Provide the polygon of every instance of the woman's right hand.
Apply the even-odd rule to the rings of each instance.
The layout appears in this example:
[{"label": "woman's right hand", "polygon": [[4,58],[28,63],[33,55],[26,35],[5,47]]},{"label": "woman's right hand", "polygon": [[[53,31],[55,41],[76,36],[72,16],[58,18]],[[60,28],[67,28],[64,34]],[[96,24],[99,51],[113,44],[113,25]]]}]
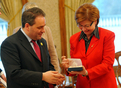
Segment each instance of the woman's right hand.
[{"label": "woman's right hand", "polygon": [[69,67],[69,60],[65,57],[67,56],[63,56],[61,57],[62,59],[62,66],[66,69],[70,68]]}]

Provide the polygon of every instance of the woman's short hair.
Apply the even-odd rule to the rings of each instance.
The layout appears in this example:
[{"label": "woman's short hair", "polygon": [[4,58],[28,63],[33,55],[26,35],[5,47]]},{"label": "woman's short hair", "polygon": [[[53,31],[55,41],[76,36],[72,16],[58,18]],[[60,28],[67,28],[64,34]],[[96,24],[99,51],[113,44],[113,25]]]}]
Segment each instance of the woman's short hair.
[{"label": "woman's short hair", "polygon": [[99,17],[99,11],[97,7],[89,3],[84,3],[86,4],[81,5],[77,10],[75,13],[75,19],[77,24],[83,21],[87,20],[92,21],[92,22],[97,20],[97,25],[99,23],[99,19],[100,15]]}]

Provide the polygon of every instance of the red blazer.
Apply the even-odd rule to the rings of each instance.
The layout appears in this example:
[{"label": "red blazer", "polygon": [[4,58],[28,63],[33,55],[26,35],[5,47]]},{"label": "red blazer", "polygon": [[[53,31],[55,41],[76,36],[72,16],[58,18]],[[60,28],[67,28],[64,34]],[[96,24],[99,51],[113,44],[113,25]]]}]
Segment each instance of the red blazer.
[{"label": "red blazer", "polygon": [[82,77],[82,75],[78,75],[77,80],[77,82],[76,87],[79,88],[117,88],[117,85],[113,68],[113,66],[115,55],[115,48],[114,43],[115,35],[114,33],[110,31],[99,27],[98,29],[99,31],[99,39],[97,38],[93,35],[93,36],[90,42],[87,52],[86,51],[85,47],[85,43],[84,39],[79,40],[81,32],[79,32],[70,37],[70,52],[71,58],[80,58],[82,60],[82,64],[84,65],[88,72],[88,77]]}]

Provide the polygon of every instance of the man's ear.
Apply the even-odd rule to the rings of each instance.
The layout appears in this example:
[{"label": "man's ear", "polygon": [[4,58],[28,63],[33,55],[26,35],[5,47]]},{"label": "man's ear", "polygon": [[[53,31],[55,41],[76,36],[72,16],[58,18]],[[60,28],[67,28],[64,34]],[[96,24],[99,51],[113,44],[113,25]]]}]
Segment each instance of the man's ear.
[{"label": "man's ear", "polygon": [[29,30],[30,25],[28,24],[30,23],[26,23],[25,25],[25,29]]}]

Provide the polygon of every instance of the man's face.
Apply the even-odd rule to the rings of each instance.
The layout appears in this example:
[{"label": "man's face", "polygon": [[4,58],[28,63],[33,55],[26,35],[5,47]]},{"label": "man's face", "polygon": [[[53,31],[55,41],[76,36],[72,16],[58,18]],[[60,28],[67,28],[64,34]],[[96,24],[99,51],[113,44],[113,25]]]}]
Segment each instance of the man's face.
[{"label": "man's face", "polygon": [[36,40],[42,39],[41,38],[42,34],[45,32],[44,27],[46,24],[45,17],[41,16],[39,16],[35,18],[35,24],[31,26],[28,27],[28,35],[31,39]]}]

